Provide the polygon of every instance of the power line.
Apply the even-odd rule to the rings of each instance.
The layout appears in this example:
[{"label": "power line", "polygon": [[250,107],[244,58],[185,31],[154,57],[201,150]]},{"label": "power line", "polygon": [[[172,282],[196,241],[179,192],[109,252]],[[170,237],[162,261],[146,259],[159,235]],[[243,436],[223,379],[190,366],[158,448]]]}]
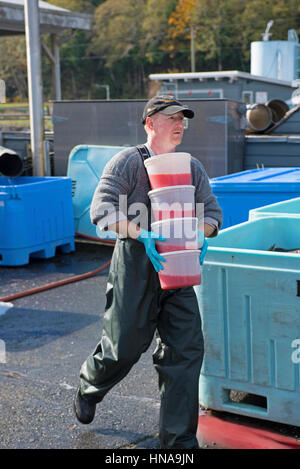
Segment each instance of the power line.
[{"label": "power line", "polygon": [[[72,61],[76,59],[77,60],[105,60],[108,58],[120,58],[120,55],[116,54],[108,54],[110,55],[105,54],[107,55],[95,56],[75,56],[71,57],[65,56],[61,56],[61,61]],[[161,56],[162,55],[167,55],[178,54],[189,53],[191,49],[185,48],[184,49],[168,51],[152,52],[153,55]],[[220,46],[219,48],[222,50],[242,50],[245,48],[241,46]],[[198,54],[209,52],[209,48],[207,51],[199,50],[196,51],[197,55]],[[128,59],[128,55],[127,57],[124,57],[124,59]],[[136,57],[132,56],[133,60]]]}]

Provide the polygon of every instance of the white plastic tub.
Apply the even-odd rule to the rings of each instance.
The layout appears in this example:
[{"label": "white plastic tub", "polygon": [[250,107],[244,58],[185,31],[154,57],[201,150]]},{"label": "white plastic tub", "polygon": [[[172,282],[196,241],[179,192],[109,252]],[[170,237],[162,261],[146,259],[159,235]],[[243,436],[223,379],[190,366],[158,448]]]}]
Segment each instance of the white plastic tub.
[{"label": "white plastic tub", "polygon": [[163,264],[164,269],[158,273],[159,277],[160,283],[162,289],[174,289],[197,285],[201,285],[201,269],[199,257],[200,255],[200,250],[186,250],[182,251],[179,251],[164,253],[164,257],[166,260]]},{"label": "white plastic tub", "polygon": [[161,253],[168,252],[186,250],[193,250],[198,249],[198,219],[195,217],[188,217],[184,218],[174,218],[152,223],[151,226],[152,231],[159,234],[166,239],[162,242],[157,241],[156,243],[157,251]]},{"label": "white plastic tub", "polygon": [[191,185],[178,185],[174,186],[169,186],[153,190],[148,193],[151,203],[154,220],[157,221],[173,218],[190,217],[195,217],[195,187]]},{"label": "white plastic tub", "polygon": [[179,153],[171,153],[156,155],[145,160],[144,163],[149,177],[151,188],[154,189],[170,186],[179,185],[191,185],[191,163],[190,165],[191,155],[187,153],[177,152]]}]

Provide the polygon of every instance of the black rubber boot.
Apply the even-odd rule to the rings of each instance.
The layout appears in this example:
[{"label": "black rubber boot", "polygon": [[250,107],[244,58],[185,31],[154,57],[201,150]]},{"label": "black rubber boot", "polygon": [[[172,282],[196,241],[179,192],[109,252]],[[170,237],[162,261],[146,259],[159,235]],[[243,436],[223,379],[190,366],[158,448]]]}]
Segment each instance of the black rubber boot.
[{"label": "black rubber boot", "polygon": [[78,420],[83,424],[88,424],[92,422],[94,418],[96,409],[96,404],[89,403],[88,401],[81,396],[80,391],[80,386],[78,386],[75,397],[73,402],[75,414]]}]

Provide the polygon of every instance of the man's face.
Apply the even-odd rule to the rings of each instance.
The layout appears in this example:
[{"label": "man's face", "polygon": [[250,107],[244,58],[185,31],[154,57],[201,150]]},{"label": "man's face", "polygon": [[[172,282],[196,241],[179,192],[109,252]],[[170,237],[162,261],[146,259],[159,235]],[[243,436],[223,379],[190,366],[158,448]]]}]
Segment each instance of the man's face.
[{"label": "man's face", "polygon": [[155,138],[159,139],[169,145],[175,147],[181,143],[183,137],[183,133],[184,129],[183,122],[184,116],[182,112],[179,112],[173,115],[165,115],[161,113],[158,113],[150,117],[150,119],[152,118],[153,131],[155,135]]}]

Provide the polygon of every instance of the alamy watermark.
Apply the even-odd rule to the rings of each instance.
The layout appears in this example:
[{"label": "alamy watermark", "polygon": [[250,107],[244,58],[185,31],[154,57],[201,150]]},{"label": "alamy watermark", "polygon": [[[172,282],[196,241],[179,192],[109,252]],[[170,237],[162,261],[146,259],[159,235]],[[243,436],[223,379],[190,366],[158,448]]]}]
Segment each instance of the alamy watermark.
[{"label": "alamy watermark", "polygon": [[291,355],[291,359],[294,364],[299,364],[300,362],[300,339],[294,339],[291,343],[291,347],[295,349],[292,353]]},{"label": "alamy watermark", "polygon": [[[152,202],[151,206],[138,202],[128,204],[128,199],[127,195],[120,195],[117,205],[107,202],[102,203],[97,211],[96,215],[101,217],[101,225],[109,227],[119,221],[126,219],[130,220],[132,223],[128,230],[137,230],[136,226],[148,231],[150,221],[150,226],[157,221],[162,221],[170,219],[184,219],[181,223],[173,224],[163,224],[159,227],[156,225],[152,226],[157,230],[159,229],[162,236],[167,238],[171,236],[178,239],[184,237],[190,239],[193,237],[197,229],[204,230],[204,203],[182,202]],[[136,234],[128,231],[128,237]]]}]

